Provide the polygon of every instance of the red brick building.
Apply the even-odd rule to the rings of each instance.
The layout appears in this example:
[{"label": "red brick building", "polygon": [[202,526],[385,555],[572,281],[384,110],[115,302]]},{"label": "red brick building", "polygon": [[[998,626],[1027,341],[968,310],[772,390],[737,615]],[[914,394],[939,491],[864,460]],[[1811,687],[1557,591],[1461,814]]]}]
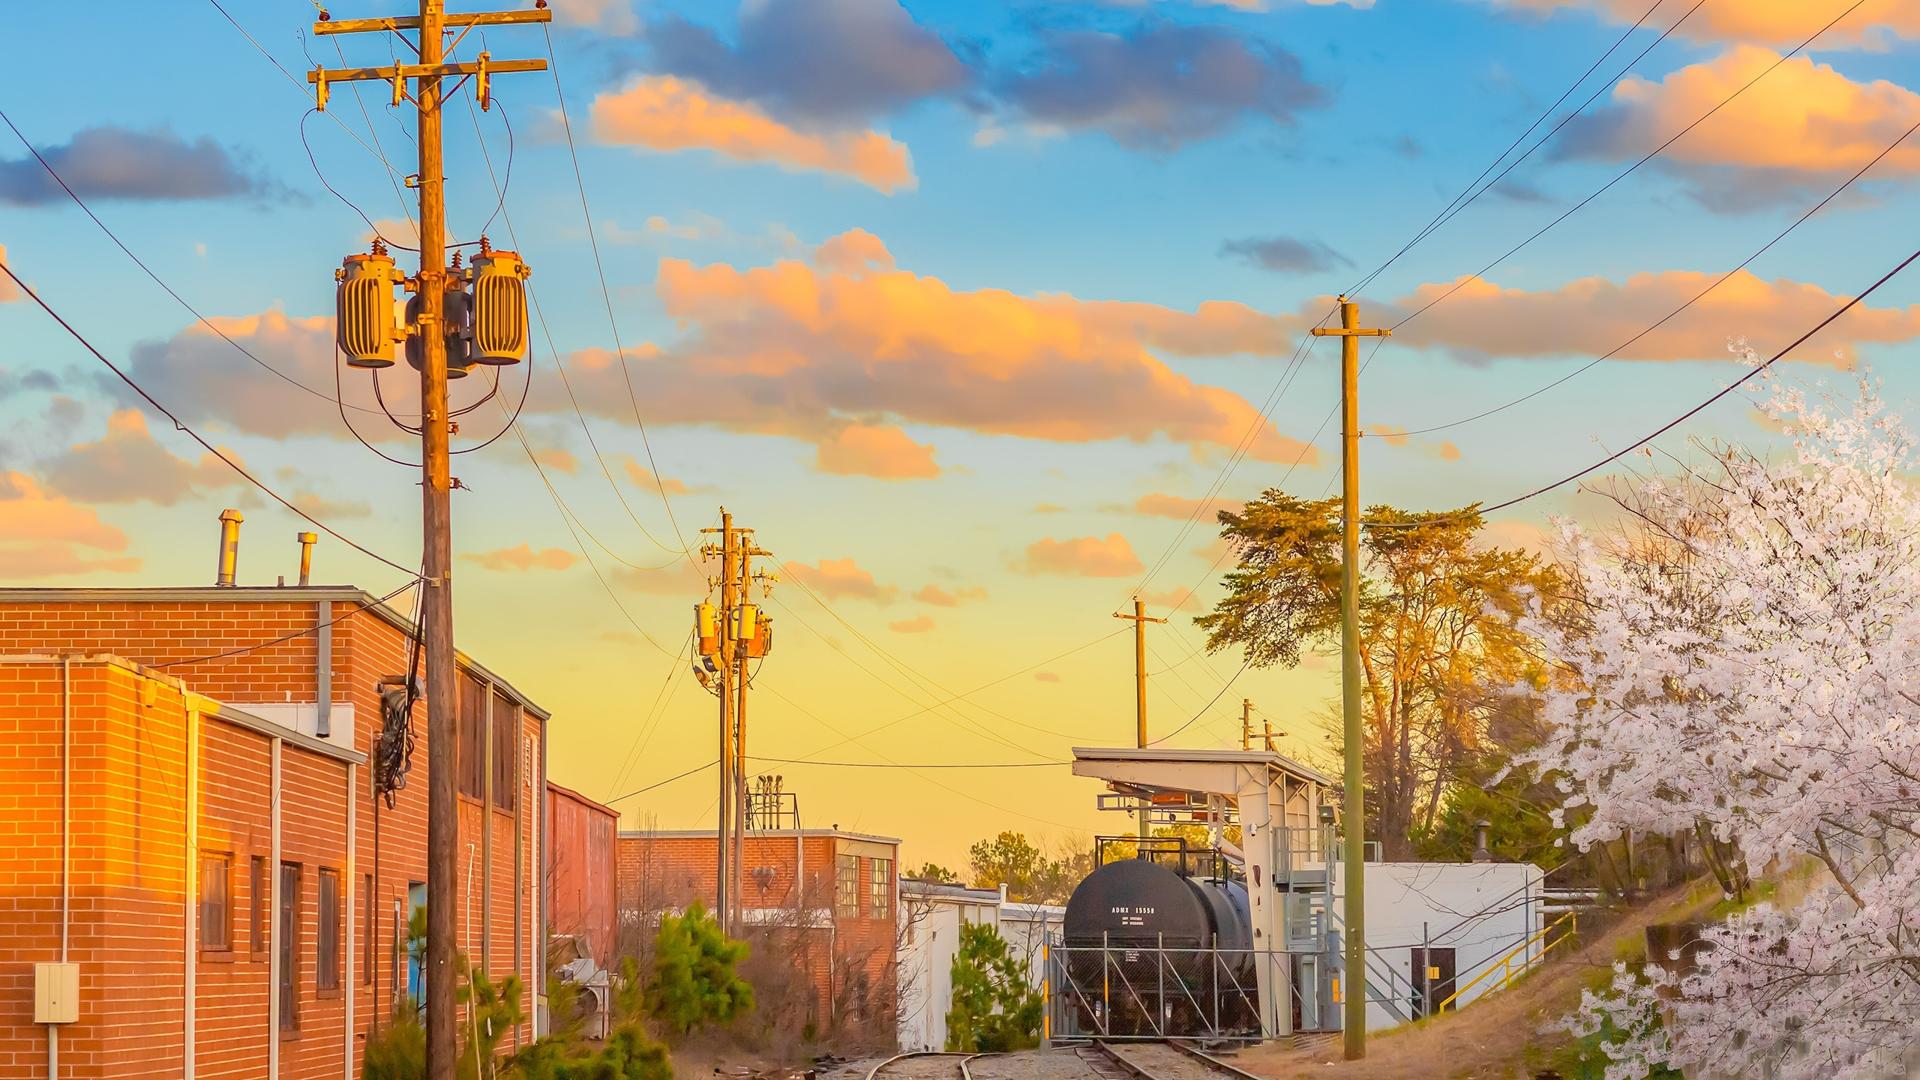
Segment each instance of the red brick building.
[{"label": "red brick building", "polygon": [[[8,848],[0,879],[0,1079],[48,1076],[49,1045],[57,1043],[60,1077],[357,1077],[364,1038],[418,982],[406,945],[409,913],[424,903],[427,745],[424,701],[414,706],[411,768],[391,807],[375,795],[370,757],[382,730],[381,682],[407,673],[413,625],[397,611],[354,587],[0,590],[0,834]],[[460,949],[497,979],[518,973],[533,1017],[543,968],[542,823],[546,712],[471,658],[459,657]],[[68,1024],[35,1023],[35,964],[62,959],[78,965],[77,1019]],[[531,1040],[531,1020],[506,1042]]]},{"label": "red brick building", "polygon": [[[827,1032],[865,1026],[891,1040],[899,912],[898,839],[829,829],[750,831],[744,845],[743,934],[754,949],[762,998],[767,996],[765,980],[784,970],[793,980],[792,1006],[804,1014],[795,1018]],[[644,954],[660,914],[681,911],[696,901],[713,910],[717,872],[715,833],[699,831],[625,831],[618,839],[619,902],[623,929],[631,946]]]},{"label": "red brick building", "polygon": [[614,970],[619,966],[616,958],[618,915],[615,850],[619,813],[572,790],[549,782],[546,786],[547,800],[546,892],[549,899],[547,926],[555,936],[574,936],[585,945],[584,953],[601,969]]}]

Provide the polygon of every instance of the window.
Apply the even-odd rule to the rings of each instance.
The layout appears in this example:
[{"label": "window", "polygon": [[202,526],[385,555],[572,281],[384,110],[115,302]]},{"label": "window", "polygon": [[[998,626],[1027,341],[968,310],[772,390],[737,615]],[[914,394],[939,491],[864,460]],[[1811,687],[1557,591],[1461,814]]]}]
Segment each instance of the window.
[{"label": "window", "polygon": [[254,954],[264,955],[268,949],[269,890],[268,859],[261,856],[253,856],[250,860],[249,890],[251,950]]},{"label": "window", "polygon": [[341,984],[341,943],[342,929],[340,894],[340,876],[337,870],[321,868],[318,875],[316,954],[316,990],[338,992]]},{"label": "window", "polygon": [[459,795],[478,800],[485,797],[486,762],[485,717],[489,696],[484,685],[470,676],[463,676],[460,681],[458,717],[457,771]]},{"label": "window", "polygon": [[301,867],[298,863],[284,863],[280,863],[278,927],[279,983],[277,989],[279,1008],[279,1027],[282,1034],[297,1033],[299,1029],[299,977],[300,959],[299,914],[301,899]]},{"label": "window", "polygon": [[871,917],[884,919],[888,916],[892,892],[891,870],[893,860],[875,858],[869,860],[870,872],[870,901]]},{"label": "window", "polygon": [[514,782],[519,772],[520,722],[520,707],[504,694],[494,694],[493,699],[493,806],[512,814],[515,803]]},{"label": "window", "polygon": [[364,908],[364,956],[361,972],[363,985],[371,985],[376,955],[375,943],[376,927],[376,916],[374,879],[372,874],[364,874],[362,893]]},{"label": "window", "polygon": [[198,913],[200,950],[207,952],[230,952],[232,948],[231,901],[231,856],[224,853],[200,853],[198,868]]},{"label": "window", "polygon": [[850,854],[837,854],[836,859],[836,916],[844,918],[856,917],[859,913],[859,883],[858,856]]}]

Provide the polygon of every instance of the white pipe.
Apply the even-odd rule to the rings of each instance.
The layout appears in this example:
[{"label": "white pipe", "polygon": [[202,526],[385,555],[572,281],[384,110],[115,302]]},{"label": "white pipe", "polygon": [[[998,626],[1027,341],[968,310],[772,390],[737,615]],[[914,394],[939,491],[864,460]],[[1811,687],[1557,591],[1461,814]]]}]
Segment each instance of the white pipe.
[{"label": "white pipe", "polygon": [[[194,1080],[197,1039],[197,940],[199,929],[198,890],[198,822],[199,788],[198,781],[199,711],[190,707],[185,710],[186,731],[185,864],[185,930],[183,1026],[183,1080]],[[227,917],[230,935],[232,931],[231,877],[232,871],[229,865]]]},{"label": "white pipe", "polygon": [[[71,835],[71,738],[72,716],[71,657],[64,655],[61,659],[62,675],[61,829],[60,961],[65,964],[69,958],[70,897],[71,868],[70,863]],[[56,1080],[59,1076],[59,1025],[50,1023],[47,1027],[48,1039],[48,1080]]]},{"label": "white pipe", "polygon": [[357,811],[356,792],[357,766],[350,762],[346,765],[345,788],[346,814],[346,851],[344,859],[344,889],[345,899],[343,917],[345,927],[343,1067],[343,1080],[354,1080],[355,1008],[357,995],[356,970],[357,949],[356,918],[357,879],[356,860]]},{"label": "white pipe", "polygon": [[271,740],[270,769],[270,844],[268,930],[269,967],[267,1048],[268,1052],[268,1078],[279,1077],[280,1021],[280,947],[281,816],[282,740],[276,737]]}]

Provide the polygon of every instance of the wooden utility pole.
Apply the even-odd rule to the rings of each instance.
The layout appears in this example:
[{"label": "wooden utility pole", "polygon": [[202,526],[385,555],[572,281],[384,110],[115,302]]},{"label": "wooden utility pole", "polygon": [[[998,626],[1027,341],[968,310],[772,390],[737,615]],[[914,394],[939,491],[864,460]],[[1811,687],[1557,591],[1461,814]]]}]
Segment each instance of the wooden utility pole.
[{"label": "wooden utility pole", "polygon": [[[744,844],[749,825],[748,815],[747,708],[749,681],[748,661],[753,658],[753,641],[758,621],[758,611],[747,603],[754,578],[751,567],[753,557],[770,555],[755,544],[752,530],[737,529],[735,545],[739,561],[737,589],[738,634],[734,647],[736,665],[734,691],[736,697],[734,720],[735,849],[733,865],[733,894],[737,909],[744,910],[746,866]],[[743,915],[736,913],[736,932],[744,927]],[[756,616],[750,620],[745,614],[752,610]]]},{"label": "wooden utility pole", "polygon": [[1341,328],[1313,328],[1313,336],[1339,336],[1342,344],[1342,582],[1342,686],[1344,745],[1343,863],[1345,882],[1343,921],[1345,930],[1344,1049],[1348,1061],[1366,1057],[1366,983],[1364,919],[1364,733],[1360,701],[1358,548],[1359,526],[1359,486],[1357,393],[1359,336],[1388,336],[1389,330],[1359,328],[1357,304],[1343,296],[1339,298],[1342,321]]},{"label": "wooden utility pole", "polygon": [[[719,534],[719,542],[702,545],[702,557],[720,560],[720,599],[712,648],[702,645],[703,656],[713,661],[719,705],[719,790],[716,825],[716,922],[728,932],[739,929],[745,891],[744,838],[748,828],[746,721],[749,659],[765,655],[766,636],[758,609],[746,602],[755,577],[750,566],[753,557],[771,555],[754,544],[753,530],[734,526],[732,514],[721,508],[721,527],[701,530],[705,534]],[[757,579],[764,582],[771,580],[763,573]]]},{"label": "wooden utility pole", "polygon": [[426,1063],[428,1080],[453,1080],[457,1056],[455,932],[458,897],[457,708],[459,695],[453,627],[447,345],[444,304],[447,285],[445,183],[442,150],[442,77],[473,76],[483,107],[490,104],[488,80],[492,73],[540,71],[548,66],[541,60],[493,61],[482,51],[475,62],[443,63],[443,35],[447,28],[551,21],[549,10],[446,15],[444,0],[420,0],[418,16],[318,22],[312,27],[316,35],[417,30],[418,64],[395,64],[384,68],[316,69],[307,77],[316,87],[317,106],[324,109],[331,82],[383,80],[393,84],[396,104],[407,95],[410,79],[417,108],[420,266],[413,282],[420,299],[418,322],[408,332],[421,338],[421,408],[424,583],[419,621],[425,644],[428,739],[427,936],[425,945]]},{"label": "wooden utility pole", "polygon": [[[1136,689],[1136,747],[1143,750],[1148,746],[1147,725],[1147,686],[1145,628],[1146,623],[1166,623],[1166,618],[1151,618],[1145,615],[1143,601],[1136,596],[1133,601],[1133,614],[1116,613],[1114,617],[1134,622],[1135,635]],[[1139,835],[1143,840],[1150,837],[1149,809],[1143,808],[1139,815]]]},{"label": "wooden utility pole", "polygon": [[735,761],[733,743],[733,690],[737,681],[736,652],[731,621],[738,599],[736,535],[731,514],[722,509],[720,557],[722,568],[721,593],[719,716],[720,791],[717,812],[717,855],[716,922],[724,929],[732,927],[730,900],[733,896],[733,872],[736,855],[732,842]]},{"label": "wooden utility pole", "polygon": [[[1243,751],[1250,749],[1252,739],[1251,716],[1252,704],[1250,699],[1243,699],[1242,726],[1241,737]],[[1270,742],[1267,749],[1271,750]]]}]

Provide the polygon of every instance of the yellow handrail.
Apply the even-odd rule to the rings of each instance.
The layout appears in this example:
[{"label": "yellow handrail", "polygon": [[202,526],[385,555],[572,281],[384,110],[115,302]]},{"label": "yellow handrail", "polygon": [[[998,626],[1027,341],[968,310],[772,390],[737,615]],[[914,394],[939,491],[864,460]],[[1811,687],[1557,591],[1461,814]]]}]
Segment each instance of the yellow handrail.
[{"label": "yellow handrail", "polygon": [[[1577,931],[1577,912],[1569,911],[1510,950],[1496,962],[1490,964],[1465,985],[1458,988],[1432,1009],[1437,1013],[1445,1010],[1464,994],[1499,969],[1503,975],[1492,991],[1502,988],[1514,977],[1513,964],[1516,957],[1520,957],[1530,946],[1548,937],[1556,927],[1566,924],[1566,932],[1543,948],[1538,955],[1541,959],[1562,942],[1572,939]],[[1533,958],[1526,958],[1520,966],[1523,973],[1531,963]]]}]

